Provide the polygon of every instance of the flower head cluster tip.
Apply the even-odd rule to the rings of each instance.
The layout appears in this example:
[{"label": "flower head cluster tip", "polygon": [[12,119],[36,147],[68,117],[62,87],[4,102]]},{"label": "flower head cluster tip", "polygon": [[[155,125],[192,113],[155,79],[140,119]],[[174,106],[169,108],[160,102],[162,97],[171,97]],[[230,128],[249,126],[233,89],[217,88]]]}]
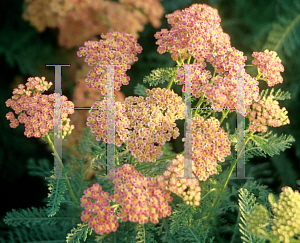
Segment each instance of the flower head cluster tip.
[{"label": "flower head cluster tip", "polygon": [[216,118],[212,117],[205,121],[201,116],[196,116],[192,118],[191,129],[189,129],[191,132],[192,141],[185,141],[185,143],[188,143],[187,146],[191,146],[192,150],[192,159],[193,165],[192,169],[193,171],[199,179],[204,181],[211,175],[215,174],[217,171],[217,160],[224,162],[226,156],[230,155],[230,142],[227,134],[220,126],[219,122]]},{"label": "flower head cluster tip", "polygon": [[88,223],[89,227],[92,227],[98,235],[99,234],[109,233],[112,231],[116,231],[119,225],[117,221],[117,218],[113,208],[110,205],[109,200],[113,200],[113,196],[109,196],[109,193],[102,191],[102,187],[98,184],[94,184],[93,186],[85,190],[84,189],[84,194],[80,200],[81,202],[81,206],[85,209],[82,213],[81,220],[86,223]]},{"label": "flower head cluster tip", "polygon": [[[25,136],[30,137],[36,137],[36,138],[47,135],[50,130],[53,130],[54,126],[54,116],[55,94],[43,95],[42,93],[50,88],[52,84],[47,82],[43,76],[42,78],[36,77],[32,77],[27,79],[26,87],[22,84],[13,90],[13,94],[12,98],[6,101],[6,106],[12,108],[18,116],[16,119],[13,112],[6,113],[6,118],[11,121],[10,126],[14,128],[18,127],[19,123],[25,124]],[[74,104],[70,101],[68,101],[66,96],[61,96],[62,106],[61,104],[62,112],[62,138],[70,134],[74,128],[74,125],[70,125],[70,119],[68,118],[68,114],[74,114]]]},{"label": "flower head cluster tip", "polygon": [[[130,77],[126,75],[126,71],[132,67],[129,64],[138,60],[137,56],[136,58],[137,53],[141,53],[142,47],[138,44],[136,39],[130,34],[122,33],[111,31],[105,35],[101,35],[102,40],[98,41],[88,41],[84,43],[85,47],[80,47],[77,53],[78,57],[85,56],[85,62],[87,62],[89,66],[95,65],[93,69],[88,72],[86,81],[89,88],[100,89],[103,96],[107,95],[107,83],[108,75],[114,76],[114,89],[118,91],[122,85],[128,85],[128,81],[130,80]],[[109,69],[108,65],[113,65],[110,73],[108,73]]]},{"label": "flower head cluster tip", "polygon": [[124,102],[126,110],[126,115],[130,122],[128,129],[132,129],[129,133],[127,144],[127,149],[130,150],[134,157],[137,158],[141,162],[155,162],[156,158],[162,155],[162,146],[173,137],[175,140],[179,135],[179,130],[176,126],[175,120],[184,119],[184,104],[181,97],[167,89],[155,88],[151,90],[145,90],[148,95],[146,98],[142,97],[127,97]]},{"label": "flower head cluster tip", "polygon": [[288,124],[290,123],[289,118],[288,119],[286,108],[284,107],[280,109],[278,101],[274,100],[272,95],[267,97],[267,100],[264,96],[258,103],[254,103],[252,106],[252,110],[249,114],[249,120],[253,123],[249,126],[249,130],[252,132],[266,132],[267,130],[267,125],[270,126],[277,127]]},{"label": "flower head cluster tip", "polygon": [[155,43],[159,45],[158,50],[160,54],[167,52],[171,52],[171,56],[175,62],[179,58],[187,59],[190,53],[195,59],[199,60],[202,58],[206,58],[208,54],[213,52],[214,49],[230,45],[230,39],[228,35],[224,33],[220,25],[221,20],[217,10],[205,4],[195,4],[181,11],[178,10],[171,14],[166,15],[168,22],[172,26],[171,30],[163,29],[155,34],[155,38],[159,40]]},{"label": "flower head cluster tip", "polygon": [[272,210],[277,218],[274,221],[273,226],[271,227],[273,234],[279,237],[279,240],[287,243],[291,242],[288,240],[291,239],[296,235],[300,235],[300,195],[297,190],[293,191],[291,187],[282,187],[282,193],[280,193],[278,203],[270,202],[272,206]]},{"label": "flower head cluster tip", "polygon": [[281,63],[281,58],[277,57],[277,53],[273,51],[266,50],[263,52],[255,52],[251,55],[255,59],[251,62],[255,65],[258,66],[260,72],[262,76],[267,82],[269,87],[270,87],[283,82],[283,79],[280,73],[280,72],[284,72],[284,67]]},{"label": "flower head cluster tip", "polygon": [[115,183],[114,198],[115,202],[122,204],[122,209],[118,216],[124,221],[138,222],[141,224],[147,223],[149,219],[154,224],[158,223],[158,218],[169,216],[171,215],[171,207],[167,204],[174,199],[170,195],[170,191],[166,189],[166,182],[162,176],[157,176],[157,178],[151,177],[143,177],[142,174],[135,170],[133,166],[129,164],[125,164],[113,172],[111,171],[108,177],[113,180],[114,185]]},{"label": "flower head cluster tip", "polygon": [[[185,204],[191,205],[200,206],[201,190],[198,180],[194,178],[194,174],[190,179],[183,178],[184,176],[184,156],[182,155],[177,155],[176,159],[173,159],[171,164],[164,173],[165,180],[167,181],[167,188],[172,192],[178,195],[183,195],[183,200],[187,203]],[[182,179],[177,179],[177,178],[181,178]]]}]

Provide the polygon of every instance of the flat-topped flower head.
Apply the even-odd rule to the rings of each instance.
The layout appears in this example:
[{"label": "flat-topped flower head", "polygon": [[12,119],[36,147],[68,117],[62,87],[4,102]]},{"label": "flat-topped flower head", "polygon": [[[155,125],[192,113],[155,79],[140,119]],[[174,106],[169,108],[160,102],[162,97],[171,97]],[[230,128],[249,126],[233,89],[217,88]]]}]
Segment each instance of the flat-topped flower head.
[{"label": "flat-topped flower head", "polygon": [[102,139],[107,143],[107,131],[109,131],[110,136],[112,132],[114,127],[116,132],[115,140],[115,144],[119,147],[123,144],[123,142],[127,140],[128,129],[129,121],[126,116],[125,109],[125,105],[119,102],[115,102],[114,106],[115,110],[115,124],[108,124],[107,111],[107,99],[105,96],[101,102],[97,101],[93,103],[91,111],[87,120],[87,126],[91,128],[92,133],[96,136],[96,140],[99,141]]},{"label": "flat-topped flower head", "polygon": [[[49,131],[54,129],[54,120],[55,98],[55,94],[43,95],[42,93],[47,90],[52,86],[52,82],[47,82],[43,76],[42,78],[36,77],[32,77],[27,79],[25,86],[21,84],[13,90],[13,94],[12,98],[6,101],[6,106],[11,107],[18,116],[18,118],[15,117],[13,111],[6,114],[7,119],[11,121],[10,126],[15,129],[20,123],[25,125],[25,136],[38,138],[47,135]],[[67,135],[71,134],[72,130],[74,129],[74,125],[70,125],[70,120],[67,115],[74,113],[74,106],[73,102],[69,101],[66,96],[63,95],[59,98],[61,99],[62,127],[62,140]]]},{"label": "flat-topped flower head", "polygon": [[192,170],[200,180],[204,181],[211,175],[215,174],[217,171],[217,161],[224,162],[226,156],[230,155],[230,142],[227,134],[220,126],[219,122],[216,118],[212,117],[205,121],[203,117],[195,116],[192,120],[191,127],[191,131],[192,141],[185,141],[191,144],[188,145],[192,147],[192,161],[193,163]]},{"label": "flat-topped flower head", "polygon": [[[206,83],[202,85],[202,89],[200,90],[204,91],[208,102],[212,102],[212,106],[215,110],[220,112],[224,108],[237,108],[237,112],[241,113],[245,111],[247,116],[248,112],[247,108],[251,105],[253,101],[257,101],[260,99],[259,94],[259,86],[258,88],[259,83],[256,79],[250,76],[249,74],[245,73],[242,80],[243,84],[244,93],[243,94],[243,101],[240,99],[238,99],[239,97],[237,82],[239,77],[226,74],[224,77],[218,76],[212,78],[210,83]],[[242,103],[245,106],[243,111],[241,107]],[[198,92],[202,95],[202,92]]]},{"label": "flat-topped flower head", "polygon": [[99,184],[95,183],[93,186],[85,190],[84,189],[84,194],[80,200],[81,201],[81,205],[84,209],[82,212],[81,220],[85,223],[88,223],[89,227],[93,228],[97,234],[103,235],[104,233],[108,234],[112,231],[115,232],[119,225],[117,221],[117,217],[116,214],[111,206],[109,201],[113,199],[113,196],[110,196],[108,192],[104,192]]},{"label": "flat-topped flower head", "polygon": [[230,44],[230,39],[228,35],[224,33],[220,25],[221,20],[217,10],[205,4],[195,4],[181,11],[177,10],[172,14],[165,15],[172,27],[171,30],[163,29],[155,34],[155,38],[159,40],[155,43],[159,45],[158,50],[160,54],[170,51],[172,59],[176,61],[179,57],[187,60],[189,54],[193,55],[194,59],[206,58],[208,54],[213,52],[215,50],[225,46],[228,47]]},{"label": "flat-topped flower head", "polygon": [[258,102],[253,104],[249,114],[248,113],[249,120],[251,123],[249,127],[249,131],[253,132],[257,131],[258,132],[266,132],[267,130],[267,126],[279,127],[290,123],[289,118],[288,119],[286,108],[284,107],[281,109],[279,105],[278,101],[274,100],[272,95],[266,98],[264,97]]},{"label": "flat-topped flower head", "polygon": [[118,216],[123,221],[139,222],[139,224],[146,224],[149,220],[153,223],[158,223],[158,218],[169,216],[171,215],[171,208],[167,203],[173,200],[170,195],[171,191],[166,189],[167,183],[162,176],[157,176],[157,178],[151,177],[145,177],[140,173],[130,164],[125,164],[114,171],[110,171],[108,178],[112,180],[115,185],[114,196],[114,201],[122,205],[122,209]]},{"label": "flat-topped flower head", "polygon": [[[172,160],[171,164],[164,173],[164,177],[168,184],[167,187],[170,191],[178,195],[183,195],[183,200],[184,200],[186,204],[191,205],[199,206],[200,205],[201,193],[201,188],[200,188],[198,180],[192,175],[193,178],[189,179],[187,179],[183,178],[184,176],[184,156],[180,154],[181,155],[177,155],[176,159]],[[176,179],[178,178],[182,178],[183,179]]]},{"label": "flat-topped flower head", "polygon": [[282,192],[280,193],[278,203],[270,202],[272,206],[272,210],[276,218],[274,219],[272,227],[271,227],[273,235],[278,236],[280,241],[290,242],[288,240],[294,239],[294,236],[299,235],[300,231],[300,195],[297,190],[293,191],[292,187],[286,187],[282,188]]},{"label": "flat-topped flower head", "polygon": [[264,52],[253,52],[252,56],[255,59],[251,62],[255,65],[258,66],[259,72],[260,72],[263,79],[266,79],[268,86],[271,87],[275,85],[283,82],[283,79],[280,73],[280,72],[284,72],[284,67],[281,63],[281,59],[278,57],[276,52],[266,49]]},{"label": "flat-topped flower head", "polygon": [[[100,89],[103,96],[107,96],[107,83],[108,75],[114,75],[114,89],[120,92],[120,87],[123,85],[128,85],[130,77],[126,75],[126,71],[131,68],[130,64],[137,61],[139,59],[135,56],[142,51],[142,47],[138,44],[136,39],[130,34],[122,33],[112,31],[102,36],[101,34],[102,40],[98,41],[88,41],[84,43],[85,47],[80,47],[77,53],[78,57],[85,56],[85,61],[90,66],[96,65],[88,72],[86,81],[89,88]],[[114,68],[114,72],[108,73],[108,65],[114,65],[110,68]]]},{"label": "flat-topped flower head", "polygon": [[127,149],[130,150],[134,157],[137,158],[141,162],[155,162],[156,158],[162,155],[162,146],[173,137],[175,140],[179,135],[179,130],[176,126],[175,120],[184,119],[184,104],[181,97],[167,89],[155,88],[151,90],[145,90],[148,95],[146,98],[142,97],[127,97],[124,102],[126,110],[126,114],[129,121],[128,129],[130,130],[127,142]]}]

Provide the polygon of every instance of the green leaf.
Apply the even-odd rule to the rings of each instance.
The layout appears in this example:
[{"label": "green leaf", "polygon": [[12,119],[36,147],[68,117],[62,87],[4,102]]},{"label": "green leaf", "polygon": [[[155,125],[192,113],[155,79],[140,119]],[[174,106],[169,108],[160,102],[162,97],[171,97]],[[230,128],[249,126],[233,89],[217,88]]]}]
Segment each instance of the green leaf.
[{"label": "green leaf", "polygon": [[47,212],[49,217],[51,217],[55,215],[59,210],[61,202],[65,200],[65,199],[64,195],[67,188],[66,183],[66,179],[62,179],[67,176],[65,172],[69,170],[69,166],[65,166],[62,170],[62,178],[55,178],[55,171],[53,168],[52,173],[54,173],[50,176],[54,179],[49,179],[48,187],[49,191],[48,196],[48,200],[47,207],[48,205],[48,210]]},{"label": "green leaf", "polygon": [[285,53],[290,58],[296,49],[300,44],[300,39],[297,37],[300,36],[300,5],[298,0],[284,1],[278,1],[277,2],[280,9],[280,14],[276,17],[278,18],[277,22],[273,24],[273,29],[269,34],[266,42],[264,46],[263,45],[263,50],[268,49],[272,50],[276,52],[280,52],[283,49]]},{"label": "green leaf", "polygon": [[38,208],[32,207],[31,209],[27,208],[28,209],[19,209],[18,211],[14,209],[10,212],[8,212],[4,218],[4,222],[8,225],[15,227],[23,224],[28,227],[35,225],[41,224],[54,225],[59,222],[68,221],[72,221],[79,220],[78,218],[70,216],[69,213],[65,212],[61,213],[59,211],[59,215],[49,218],[47,214],[47,208]]},{"label": "green leaf", "polygon": [[[282,100],[291,99],[291,94],[287,91],[281,91],[281,89],[278,89],[275,94],[273,94],[274,92],[274,88],[272,88],[271,91],[269,90],[271,89],[268,89],[262,90],[261,95],[260,93],[261,100],[263,97],[266,98],[268,97],[266,96],[274,96],[271,98],[274,100]],[[268,92],[270,94],[268,95],[268,94]],[[271,92],[270,93],[269,92],[269,91]]]},{"label": "green leaf", "polygon": [[37,176],[42,178],[45,179],[45,177],[50,177],[51,173],[49,172],[51,171],[50,162],[48,159],[40,159],[36,161],[35,160],[34,158],[30,158],[27,163],[28,174],[32,176]]},{"label": "green leaf", "polygon": [[147,93],[145,92],[147,88],[143,85],[138,83],[134,88],[134,94],[140,96],[146,97],[147,95]]},{"label": "green leaf", "polygon": [[261,240],[252,234],[247,228],[247,214],[251,212],[255,207],[257,205],[256,200],[256,199],[252,193],[251,192],[251,196],[249,192],[246,188],[240,188],[239,191],[239,197],[238,202],[240,213],[241,214],[240,219],[242,223],[238,223],[240,228],[239,230],[242,234],[241,238],[243,242],[244,243],[253,243],[266,242],[263,240]]},{"label": "green leaf", "polygon": [[86,241],[88,234],[91,235],[93,231],[93,228],[89,227],[88,224],[78,224],[78,227],[71,230],[71,233],[68,233],[66,240],[67,243],[78,243],[82,242],[80,240]]},{"label": "green leaf", "polygon": [[151,87],[152,86],[155,86],[159,84],[160,83],[162,84],[167,81],[169,82],[171,78],[176,72],[177,67],[171,67],[173,68],[167,67],[169,68],[159,68],[151,71],[150,75],[144,77],[143,82],[145,83],[149,83]]},{"label": "green leaf", "polygon": [[281,154],[279,153],[284,150],[291,147],[291,143],[295,141],[296,140],[292,137],[294,136],[282,134],[281,136],[277,137],[277,134],[272,134],[272,131],[271,131],[267,133],[254,134],[251,139],[259,150],[270,156]]}]

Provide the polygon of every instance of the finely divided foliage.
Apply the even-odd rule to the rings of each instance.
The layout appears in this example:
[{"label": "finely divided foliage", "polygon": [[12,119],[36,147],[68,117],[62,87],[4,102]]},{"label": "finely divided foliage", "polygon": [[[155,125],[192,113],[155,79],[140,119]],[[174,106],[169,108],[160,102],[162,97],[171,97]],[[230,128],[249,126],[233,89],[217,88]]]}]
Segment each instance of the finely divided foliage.
[{"label": "finely divided foliage", "polygon": [[[168,51],[179,67],[154,69],[143,81],[153,85],[168,83],[167,88],[148,89],[141,84],[134,88],[138,97],[127,97],[122,101],[115,102],[115,124],[107,123],[107,79],[111,72],[107,65],[114,65],[114,89],[118,91],[122,85],[127,85],[130,80],[126,73],[142,49],[132,34],[114,31],[101,35],[100,41],[86,41],[76,54],[84,57],[89,66],[95,66],[87,74],[86,84],[88,88],[98,89],[102,96],[93,104],[86,122],[87,127],[76,147],[78,156],[63,164],[53,144],[53,122],[48,122],[54,113],[54,95],[41,95],[52,85],[43,78],[29,78],[26,86],[20,85],[13,93],[13,97],[6,102],[16,113],[10,112],[6,115],[12,129],[24,122],[26,137],[42,137],[50,146],[61,165],[63,178],[55,178],[55,170],[51,170],[51,178],[48,182],[49,191],[47,207],[7,212],[5,223],[19,228],[9,235],[11,242],[65,242],[71,243],[90,242],[137,242],[141,243],[180,242],[227,242],[223,234],[231,230],[233,234],[232,243],[240,231],[243,242],[299,242],[300,228],[299,208],[300,200],[299,192],[285,186],[278,200],[269,193],[270,207],[267,201],[267,189],[254,183],[243,185],[239,192],[238,207],[234,198],[238,193],[234,186],[231,190],[226,186],[241,154],[240,146],[232,147],[237,144],[237,133],[230,134],[228,122],[224,131],[221,124],[230,112],[242,113],[242,109],[233,111],[239,99],[237,91],[238,77],[243,76],[245,116],[248,122],[244,140],[246,161],[253,156],[273,156],[290,147],[294,139],[291,135],[276,135],[268,127],[279,127],[290,123],[285,107],[280,108],[278,100],[290,99],[290,93],[272,89],[259,92],[259,80],[266,81],[269,87],[283,82],[280,72],[284,70],[281,60],[275,51],[253,52],[253,64],[257,66],[258,74],[255,78],[240,69],[245,63],[247,58],[244,53],[231,46],[229,35],[223,32],[217,10],[205,4],[194,4],[188,8],[166,15],[171,30],[163,29],[155,34],[160,55]],[[176,121],[185,119],[186,108],[184,99],[171,90],[174,81],[185,91],[186,74],[183,65],[196,64],[191,67],[191,93],[198,101],[186,128],[191,136],[190,140],[181,139],[191,148],[191,154],[175,154],[168,142],[180,136]],[[106,152],[107,131],[115,125],[114,161],[115,170],[108,171]],[[70,108],[63,113],[63,137],[69,135],[74,128],[67,115],[73,113],[74,104],[62,96],[63,108]],[[78,6],[67,0],[63,6],[50,1],[52,10],[63,16],[69,11],[75,13]],[[237,227],[229,230],[224,216],[228,210],[239,213]],[[129,3],[143,9],[149,14],[150,22],[155,23],[155,15],[144,1],[119,1]],[[38,170],[37,165],[30,161],[31,174],[45,176],[45,169]],[[192,166],[187,169],[186,160],[190,155]],[[207,62],[213,66],[214,72],[206,70]],[[90,168],[96,176],[88,178]],[[259,192],[257,201],[251,191]],[[213,109],[213,111],[199,111],[199,108]],[[24,231],[23,225],[32,229],[28,232]],[[36,234],[35,225],[42,229]],[[193,176],[183,177],[187,171]],[[222,110],[222,116],[218,121],[217,116]],[[20,114],[17,119],[14,114]]]}]

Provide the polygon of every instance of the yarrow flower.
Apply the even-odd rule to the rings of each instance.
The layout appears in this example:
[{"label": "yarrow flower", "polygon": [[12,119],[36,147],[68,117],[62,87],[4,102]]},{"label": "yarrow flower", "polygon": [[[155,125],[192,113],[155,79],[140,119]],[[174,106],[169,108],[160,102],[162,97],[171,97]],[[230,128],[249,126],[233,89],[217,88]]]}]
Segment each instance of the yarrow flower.
[{"label": "yarrow flower", "polygon": [[281,58],[277,57],[277,53],[273,51],[269,51],[267,48],[264,52],[255,52],[251,55],[255,59],[251,62],[255,65],[258,66],[260,74],[262,75],[263,79],[266,79],[268,86],[271,87],[279,83],[283,83],[283,79],[280,73],[280,72],[284,72],[284,67],[281,63]]},{"label": "yarrow flower", "polygon": [[98,184],[93,184],[93,186],[85,190],[84,191],[84,195],[80,198],[81,205],[86,210],[82,210],[81,219],[84,223],[88,223],[88,226],[94,229],[96,233],[101,235],[105,233],[107,234],[111,232],[116,232],[119,225],[117,221],[117,218],[113,208],[110,205],[109,201],[113,199],[113,196],[110,196],[108,192],[102,191],[102,187]]},{"label": "yarrow flower", "polygon": [[[43,95],[42,93],[50,88],[53,83],[45,81],[45,77],[40,78],[38,77],[32,77],[27,79],[26,87],[22,84],[13,90],[13,94],[12,98],[6,101],[6,106],[12,108],[18,116],[17,119],[12,111],[6,114],[6,118],[11,121],[10,126],[13,128],[19,127],[19,122],[25,124],[25,136],[38,138],[47,135],[50,130],[53,130],[54,126],[54,116],[55,94]],[[62,95],[61,97],[62,105],[61,104],[62,112],[62,138],[70,134],[74,128],[74,125],[70,125],[70,120],[67,115],[74,113],[74,104],[70,101],[68,101],[66,96]]]},{"label": "yarrow flower", "polygon": [[[280,193],[278,203],[275,199],[274,195],[270,193],[268,198],[271,205],[274,218],[270,221],[270,215],[267,209],[262,205],[256,205],[252,211],[247,213],[247,227],[253,234],[267,236],[268,233],[265,230],[267,225],[271,224],[271,229],[272,239],[282,242],[287,243],[294,242],[296,236],[299,241],[300,227],[300,195],[297,190],[293,191],[291,187],[282,187],[282,193]],[[275,235],[276,239],[273,239]]]},{"label": "yarrow flower", "polygon": [[296,190],[294,191],[289,187],[282,188],[283,193],[280,193],[278,202],[276,203],[270,201],[275,217],[273,225],[271,228],[274,235],[279,236],[279,240],[288,243],[290,242],[289,239],[293,239],[293,237],[300,234],[300,193]]},{"label": "yarrow flower", "polygon": [[121,85],[128,85],[130,77],[126,75],[126,71],[132,67],[129,64],[138,60],[137,56],[136,58],[137,53],[141,53],[142,47],[138,44],[136,39],[130,34],[115,32],[112,31],[105,35],[101,35],[102,40],[98,41],[88,41],[84,43],[85,47],[80,47],[77,53],[78,57],[86,56],[85,61],[90,66],[96,64],[94,68],[88,72],[86,81],[89,88],[100,89],[103,96],[107,96],[107,83],[108,69],[107,65],[113,65],[114,71],[114,89],[119,92]]},{"label": "yarrow flower", "polygon": [[134,157],[139,159],[140,162],[155,162],[156,158],[162,155],[162,146],[173,137],[175,140],[179,135],[179,130],[176,126],[175,120],[184,119],[184,104],[181,97],[167,89],[155,88],[151,90],[147,89],[146,92],[148,95],[146,98],[142,97],[127,97],[124,102],[126,110],[126,114],[130,123],[128,129],[134,129],[130,131],[127,143],[127,149],[130,150]]},{"label": "yarrow flower", "polygon": [[[193,175],[191,179],[187,179],[183,178],[184,176],[184,156],[180,154],[181,155],[177,155],[176,159],[172,160],[171,164],[164,173],[164,177],[167,182],[167,188],[172,192],[178,195],[183,195],[183,200],[187,203],[185,204],[199,206],[200,204],[201,192],[201,188],[197,179],[193,178],[194,177]],[[180,177],[184,179],[178,179],[176,178],[181,178]]]},{"label": "yarrow flower", "polygon": [[93,103],[91,111],[87,120],[87,126],[91,128],[92,133],[96,136],[96,140],[99,141],[102,139],[107,143],[107,132],[108,128],[114,126],[116,133],[115,142],[116,146],[120,147],[127,139],[129,121],[126,115],[125,110],[125,105],[119,102],[115,102],[114,106],[115,108],[115,124],[111,124],[111,126],[107,123],[107,99],[105,96],[101,102],[97,101]]},{"label": "yarrow flower", "polygon": [[217,171],[217,160],[224,162],[226,156],[230,155],[230,142],[227,134],[220,126],[219,122],[216,118],[212,117],[205,121],[203,117],[195,116],[192,120],[189,130],[191,131],[192,141],[185,141],[192,144],[189,145],[192,147],[192,159],[193,165],[192,170],[196,175],[199,179],[204,181],[211,175],[215,174]]},{"label": "yarrow flower", "polygon": [[[221,111],[224,107],[231,108],[239,107],[238,104],[237,81],[237,76],[225,75],[224,77],[218,76],[212,78],[210,83],[207,83],[203,85],[202,89],[205,93],[208,102],[212,102],[212,106],[214,110]],[[248,112],[247,108],[251,105],[253,100],[258,101],[260,97],[259,98],[259,94],[258,81],[254,78],[249,75],[250,74],[245,73],[243,79],[244,93],[244,99],[243,103],[246,110],[246,116]],[[240,109],[236,109],[240,113],[244,111]],[[202,94],[202,92],[199,93]]]},{"label": "yarrow flower", "polygon": [[[179,135],[179,130],[176,126],[175,120],[184,119],[184,104],[181,97],[167,89],[155,88],[151,90],[146,90],[148,97],[127,97],[123,103],[115,102],[115,132],[116,130],[115,144],[120,147],[123,143],[127,143],[127,149],[141,162],[155,162],[156,158],[162,155],[162,146],[173,137],[175,140]],[[92,110],[88,119],[87,124],[90,128],[98,141],[102,138],[106,143],[106,134],[110,124],[107,124],[107,113],[106,109],[107,105],[107,101],[105,97],[101,102],[98,101],[93,104],[94,110]]]},{"label": "yarrow flower", "polygon": [[289,117],[288,119],[286,108],[284,107],[280,109],[278,101],[272,99],[275,97],[271,95],[267,98],[263,97],[258,103],[254,103],[250,112],[248,116],[249,117],[249,121],[253,123],[249,126],[249,131],[253,132],[257,131],[258,132],[266,132],[267,130],[267,126],[279,127],[288,124],[290,124]]},{"label": "yarrow flower", "polygon": [[166,189],[166,182],[162,176],[152,177],[145,177],[139,172],[135,170],[133,166],[129,164],[126,164],[114,171],[110,171],[108,178],[113,180],[115,185],[114,196],[114,201],[122,205],[122,209],[118,216],[123,221],[139,222],[139,224],[144,224],[149,221],[155,224],[158,223],[158,219],[164,217],[171,215],[171,207],[167,204],[174,199],[170,196],[171,191]]},{"label": "yarrow flower", "polygon": [[250,232],[257,235],[264,235],[265,233],[264,229],[265,229],[269,222],[270,218],[268,210],[262,205],[256,205],[254,209],[250,212],[247,213],[247,227]]},{"label": "yarrow flower", "polygon": [[155,43],[159,45],[158,52],[161,54],[169,51],[173,60],[177,61],[179,57],[184,60],[188,58],[188,54],[191,54],[195,59],[200,60],[201,57],[206,58],[208,54],[213,52],[217,48],[230,45],[230,37],[224,33],[220,24],[221,20],[217,10],[205,4],[195,4],[181,11],[178,10],[171,14],[166,15],[168,22],[172,26],[171,30],[163,29],[155,34],[155,38],[159,40]]}]

